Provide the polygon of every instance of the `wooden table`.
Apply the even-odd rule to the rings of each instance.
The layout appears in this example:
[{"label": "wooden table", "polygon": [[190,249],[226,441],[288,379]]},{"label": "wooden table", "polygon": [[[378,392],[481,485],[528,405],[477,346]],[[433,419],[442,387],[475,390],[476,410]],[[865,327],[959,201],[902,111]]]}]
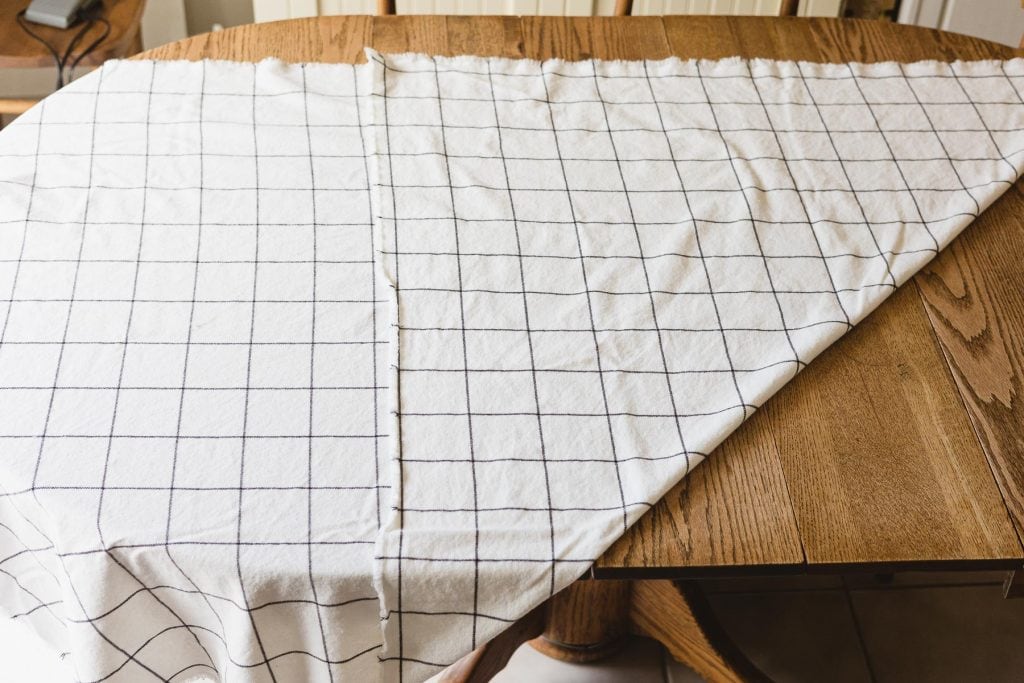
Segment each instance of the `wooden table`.
[{"label": "wooden table", "polygon": [[[1024,568],[1024,263],[1024,202],[1018,182],[938,258],[789,384],[597,561],[590,581],[579,581],[548,604],[545,637],[534,643],[550,654],[580,661],[603,654],[610,639],[628,627],[659,639],[677,657],[711,680],[750,680],[760,676],[715,629],[693,584],[679,579],[728,574],[1006,568]],[[841,20],[710,17],[580,18],[528,17],[323,17],[241,27],[164,46],[143,54],[147,58],[256,60],[273,55],[287,61],[359,62],[366,44],[381,51],[567,58],[758,57],[831,62],[860,61],[1008,58],[1014,50],[975,38],[889,23]],[[518,644],[545,628],[545,610],[538,609],[489,646],[449,670],[449,680],[486,680]]]}]

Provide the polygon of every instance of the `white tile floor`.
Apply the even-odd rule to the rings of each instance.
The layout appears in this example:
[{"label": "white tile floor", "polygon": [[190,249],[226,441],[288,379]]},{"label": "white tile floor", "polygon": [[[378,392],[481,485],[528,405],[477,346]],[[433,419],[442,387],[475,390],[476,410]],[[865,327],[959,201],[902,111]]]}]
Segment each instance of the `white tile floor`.
[{"label": "white tile floor", "polygon": [[[1024,680],[1024,598],[1005,600],[1000,596],[1004,572],[898,574],[887,583],[870,576],[714,580],[703,583],[722,625],[750,658],[777,683],[862,683],[1018,683]],[[569,665],[546,658],[527,646],[520,648],[494,683],[698,683],[701,679],[685,667],[672,661],[655,642],[635,637],[617,656],[595,665]],[[71,668],[19,624],[0,620],[0,678],[2,682],[62,683],[72,680]]]}]

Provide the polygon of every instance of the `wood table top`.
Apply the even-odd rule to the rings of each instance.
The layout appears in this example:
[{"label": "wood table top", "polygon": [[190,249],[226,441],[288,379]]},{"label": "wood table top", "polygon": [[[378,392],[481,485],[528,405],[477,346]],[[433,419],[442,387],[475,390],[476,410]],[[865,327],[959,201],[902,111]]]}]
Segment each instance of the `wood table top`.
[{"label": "wood table top", "polygon": [[[30,0],[0,0],[0,68],[19,67],[44,67],[53,66],[53,58],[45,47],[28,35],[17,23],[15,16],[29,5]],[[111,24],[110,33],[96,49],[82,60],[81,65],[97,65],[108,59],[127,56],[136,44],[145,0],[103,0],[103,15]],[[64,30],[32,23],[32,29],[55,47],[63,49],[78,31],[77,27]],[[97,23],[82,39],[81,46],[87,46],[102,33],[103,28]]]},{"label": "wood table top", "polygon": [[[602,556],[594,566],[595,577],[649,578],[748,572],[1024,567],[1024,307],[1024,183],[1017,182],[936,259],[778,393]],[[967,36],[890,23],[858,20],[690,16],[609,18],[420,16],[342,16],[249,25],[196,37],[144,52],[140,58],[257,60],[273,56],[287,61],[360,62],[364,45],[383,51],[564,59],[720,58],[736,56],[828,62],[999,59],[1015,56],[1013,49]]]}]

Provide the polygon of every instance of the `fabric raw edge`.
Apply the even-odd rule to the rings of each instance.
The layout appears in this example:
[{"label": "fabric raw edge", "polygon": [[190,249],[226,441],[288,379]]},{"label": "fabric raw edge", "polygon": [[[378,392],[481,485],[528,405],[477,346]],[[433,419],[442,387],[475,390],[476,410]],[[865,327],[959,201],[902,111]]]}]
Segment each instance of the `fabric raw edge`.
[{"label": "fabric raw edge", "polygon": [[479,64],[484,62],[511,67],[519,66],[544,67],[564,65],[573,67],[593,63],[599,65],[627,66],[645,63],[657,67],[693,66],[708,67],[736,66],[746,64],[753,66],[766,66],[784,64],[793,64],[810,68],[829,67],[861,67],[863,73],[901,68],[911,70],[916,68],[929,69],[948,66],[975,67],[994,67],[1000,65],[1013,65],[1021,68],[1020,76],[1024,76],[1024,57],[1016,57],[1004,60],[995,59],[979,60],[957,60],[950,62],[939,60],[920,60],[912,62],[883,61],[879,62],[817,62],[802,60],[784,60],[735,56],[718,59],[684,59],[674,56],[653,60],[589,59],[572,60],[557,58],[538,60],[527,58],[484,57],[473,55],[462,55],[446,56],[420,52],[380,53],[368,47],[364,49],[368,59],[373,55],[377,60],[385,58],[397,61],[410,61],[418,59],[429,59],[455,65],[468,63]]},{"label": "fabric raw edge", "polygon": [[[389,599],[386,577],[388,560],[384,559],[389,532],[395,531],[401,534],[401,519],[402,485],[399,368],[399,304],[397,284],[383,257],[385,237],[381,211],[384,181],[382,174],[380,159],[387,147],[387,135],[383,124],[386,119],[384,112],[383,80],[384,64],[379,54],[369,48],[365,48],[367,63],[362,71],[366,96],[370,104],[364,108],[365,116],[361,124],[373,133],[366,141],[370,172],[371,198],[371,220],[378,257],[374,266],[376,275],[387,287],[389,317],[388,352],[388,366],[389,386],[387,394],[388,413],[391,417],[388,427],[392,436],[387,443],[388,463],[387,480],[390,486],[387,513],[378,530],[374,550],[372,584],[378,598],[382,647],[380,657],[390,655],[391,645],[386,637],[389,614]],[[383,680],[383,667],[378,667],[378,680]]]},{"label": "fabric raw edge", "polygon": [[[735,56],[718,59],[683,59],[674,56],[652,60],[589,59],[572,60],[555,58],[540,60],[524,58],[484,57],[466,54],[453,56],[433,55],[423,52],[382,53],[365,46],[364,51],[368,61],[379,61],[384,58],[402,60],[416,58],[435,59],[454,63],[474,60],[506,65],[528,65],[532,66],[553,64],[576,65],[593,63],[611,65],[631,65],[645,62],[649,65],[722,65],[727,66],[747,63],[757,66],[775,64],[796,64],[814,67],[849,65],[870,68],[902,68],[924,67],[931,68],[950,65],[975,66],[1015,65],[1022,67],[1020,76],[1024,76],[1024,57],[1014,57],[1009,59],[955,60],[951,62],[939,60],[921,60],[910,62],[885,61],[879,62],[818,62],[803,60],[786,60]],[[257,61],[230,60],[205,58],[200,60],[174,59],[109,59],[102,68],[111,69],[124,64],[145,64],[155,62],[163,64],[193,64],[204,62],[213,65],[228,66],[278,64],[285,66],[329,67],[349,63],[339,62],[288,62],[276,57],[266,57]],[[79,82],[80,78],[64,87],[70,88]]]}]

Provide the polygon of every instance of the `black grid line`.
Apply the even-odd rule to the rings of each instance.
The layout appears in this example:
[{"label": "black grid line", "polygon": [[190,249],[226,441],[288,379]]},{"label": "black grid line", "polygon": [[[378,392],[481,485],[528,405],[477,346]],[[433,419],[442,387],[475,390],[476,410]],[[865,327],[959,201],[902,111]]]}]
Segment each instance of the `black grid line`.
[{"label": "black grid line", "polygon": [[804,75],[803,65],[798,63],[797,68],[800,74],[803,87],[815,108],[818,118],[825,130],[831,147],[842,169],[845,180],[855,198],[864,226],[870,234],[878,254],[885,262],[887,275],[894,290],[896,286],[896,279],[892,272],[890,260],[886,258],[882,248],[868,219],[862,203],[856,192],[853,191],[853,185],[845,164],[839,154],[834,137],[835,131],[829,131],[821,112],[807,84],[807,79]]},{"label": "black grid line", "polygon": [[[54,377],[54,387],[59,376],[73,308],[75,287],[77,283],[81,257],[87,228],[89,224],[89,201],[87,197],[82,213],[78,243],[78,259],[75,263],[74,277],[57,360],[55,364]],[[34,487],[42,460],[52,413],[56,388],[50,394],[34,469],[32,481]],[[94,623],[90,623],[91,627],[101,639],[128,657],[125,663],[133,662],[151,673],[155,673],[123,649]],[[89,174],[91,179],[94,166],[91,154],[95,149],[95,126],[92,126],[90,132]],[[84,608],[82,598],[72,586],[72,591],[80,607]],[[94,100],[93,116],[95,116],[99,100],[98,91]],[[27,214],[25,224],[26,235],[31,214]],[[97,80],[97,92],[102,84],[102,73]],[[29,196],[35,196],[35,182]],[[108,556],[116,562],[116,558],[107,551]],[[42,128],[42,119],[38,127]],[[41,142],[41,133],[37,145]]]},{"label": "black grid line", "polygon": [[[698,63],[697,68],[698,80],[708,101],[713,122],[726,150],[729,164],[738,185],[751,222],[751,228],[757,248],[757,252],[763,265],[768,282],[768,288],[772,295],[778,313],[781,326],[786,338],[786,342],[793,355],[795,365],[793,375],[806,365],[801,359],[794,345],[787,328],[786,317],[779,299],[779,292],[775,284],[757,231],[753,224],[754,214],[749,198],[745,190],[750,189],[743,185],[735,161],[732,157],[717,115],[706,86]],[[751,79],[755,89],[757,84]]]},{"label": "black grid line", "polygon": [[[828,275],[828,284],[834,295],[836,303],[841,311],[847,327],[852,327],[849,315],[839,295],[839,290],[836,285],[829,264],[829,258],[825,256],[821,243],[816,233],[811,229],[811,233],[817,249],[817,254],[821,259]],[[782,147],[778,131],[774,131],[773,135],[776,146],[781,154],[777,157],[767,157],[772,160],[779,160],[783,162],[791,187],[799,188],[791,166],[792,161],[781,155]],[[769,118],[769,111],[762,95],[760,87],[752,72],[748,63],[746,67],[747,74],[751,80],[757,99],[766,118]],[[811,220],[807,205],[802,195],[798,191],[798,198],[804,218],[810,228]],[[733,165],[738,161],[743,163],[748,161],[735,157],[731,157]],[[768,258],[761,249],[760,254],[767,264]],[[812,160],[806,159],[795,160],[804,162]],[[753,223],[756,234],[757,225]],[[818,161],[826,161],[824,158]],[[771,258],[779,258],[777,255]]]},{"label": "black grid line", "polygon": [[[714,328],[719,332],[727,362],[731,383],[743,412],[743,418],[746,418],[749,405],[745,399],[737,378],[737,371],[729,347],[729,340],[725,333],[727,329],[723,322],[716,294],[707,265],[708,256],[702,246],[699,225],[694,221],[694,237],[698,258],[702,266],[703,279],[706,284],[715,315]],[[668,129],[665,125],[661,104],[657,102],[651,81],[651,76],[645,61],[644,66],[644,75],[646,83],[654,101],[659,123],[675,170],[675,175],[688,212],[693,216],[693,211],[685,181],[678,168]],[[756,229],[752,213],[749,218]]]},{"label": "black grid line", "polygon": [[[562,184],[567,195],[570,195],[570,220],[574,224],[575,242],[578,251],[580,270],[587,307],[587,316],[593,341],[594,359],[596,363],[601,396],[607,425],[608,440],[615,469],[615,475],[622,516],[623,533],[628,525],[627,508],[615,440],[615,436],[611,421],[612,413],[609,407],[608,392],[606,387],[594,315],[594,309],[585,261],[582,257],[583,249],[576,212],[572,204],[569,183],[569,176],[566,172],[565,163],[561,158],[561,147],[559,139],[560,130],[555,121],[551,103],[551,96],[548,81],[548,75],[541,66],[540,73],[540,80],[544,90],[544,101],[547,117],[547,122],[553,134],[555,153],[558,159],[562,177]],[[602,413],[593,413],[593,417],[600,417]]]},{"label": "black grid line", "polygon": [[[317,195],[317,173],[312,151],[313,145],[312,136],[309,127],[309,103],[306,67],[301,64],[303,108],[304,119],[307,126],[306,137],[310,176],[310,200],[312,207],[312,286],[310,351],[309,358],[309,436],[307,448],[307,480],[309,491],[307,498],[307,524],[306,535],[308,543],[307,551],[308,577],[315,607],[323,654],[323,661],[329,661],[327,639],[313,567],[313,523],[314,439],[314,401],[316,381],[316,348],[312,342],[316,341],[317,307]],[[328,678],[333,683],[334,679],[333,671],[328,666]]]},{"label": "black grid line", "polygon": [[[662,331],[659,325],[657,309],[654,297],[655,289],[651,284],[651,280],[645,257],[643,245],[636,222],[636,218],[627,185],[626,177],[623,172],[622,162],[617,149],[608,112],[608,105],[601,97],[600,80],[598,76],[596,63],[592,64],[595,90],[598,94],[613,156],[628,209],[629,222],[632,226],[640,263],[643,271],[644,281],[650,307],[652,323],[658,339],[657,345],[668,392],[669,403],[676,418],[676,429],[679,439],[679,450],[684,453],[688,451],[678,415],[679,412],[673,390]],[[649,73],[644,63],[644,77],[650,89]]]},{"label": "black grid line", "polygon": [[[237,534],[235,559],[238,583],[262,660],[273,683],[277,680],[250,606],[245,584],[241,552],[243,547],[242,542],[243,502],[245,487],[245,461],[246,447],[250,440],[243,439],[239,467]],[[242,436],[248,436],[250,387],[253,362],[253,350],[252,343],[255,338],[256,304],[259,273],[259,254],[260,198],[257,191],[255,195],[254,222],[256,231],[255,248],[253,259],[252,309],[249,326],[249,343],[246,364],[246,374],[244,391],[245,403],[243,411]],[[254,147],[253,163],[257,189],[259,185],[260,170],[257,160],[259,156],[259,138],[257,126],[257,99],[258,83],[256,66],[253,65],[251,106],[253,143]]]},{"label": "black grid line", "polygon": [[[527,294],[522,238],[518,225],[514,197],[510,189],[507,194],[512,223],[514,227],[516,251],[515,255],[519,268],[519,280],[522,290],[523,316],[530,363],[533,398],[536,411],[538,442],[543,468],[544,487],[548,513],[550,555],[552,562],[549,577],[549,597],[554,596],[556,589],[556,575],[554,562],[557,557],[554,512],[551,497],[550,471],[547,462],[547,456],[537,379],[537,371],[532,332],[530,326],[529,302]],[[502,160],[502,168],[506,183],[510,188],[511,184],[508,166],[504,151],[499,110],[497,104],[498,100],[494,94],[494,84],[491,65],[488,61],[487,66],[489,86],[491,90],[493,110],[499,155]],[[407,366],[403,371],[410,371]]]},{"label": "black grid line", "polygon": [[[118,409],[122,396],[122,388],[133,314],[135,310],[135,299],[138,288],[140,266],[136,263],[132,280],[131,293],[119,364],[109,431],[110,437],[114,434],[118,416]],[[162,600],[134,573],[111,552],[109,557],[151,596],[163,609],[170,613],[178,625],[186,629],[203,652],[207,661],[201,665],[215,670],[213,659],[193,628],[166,602]],[[103,507],[107,486],[111,453],[114,442],[113,438],[109,438],[106,446],[96,514],[96,530],[101,548],[109,545],[105,538],[102,525]],[[150,141],[149,123],[152,107],[152,86],[156,71],[156,62],[151,64],[145,115],[145,148],[148,153]],[[146,224],[148,187],[145,183],[141,188],[142,193],[138,250],[136,254],[136,260],[141,256],[144,240]],[[148,154],[144,157],[143,176],[148,181],[149,169]],[[76,265],[76,287],[81,263]],[[74,287],[69,308],[74,305]],[[83,222],[88,225],[87,212]],[[82,244],[85,238],[83,232]]]},{"label": "black grid line", "polygon": [[[442,187],[447,187],[453,215],[453,231],[459,303],[461,322],[461,341],[463,356],[463,369],[467,426],[467,448],[469,453],[472,484],[472,513],[474,517],[474,563],[471,641],[471,649],[476,649],[478,643],[477,636],[477,617],[479,610],[479,593],[480,589],[479,566],[479,550],[480,538],[479,515],[480,506],[473,434],[473,414],[470,387],[469,358],[465,330],[466,310],[463,281],[458,222],[454,220],[457,209],[454,192],[455,188],[447,158],[447,144],[440,81],[435,57],[434,62],[434,80],[437,91],[436,101],[440,128],[440,138],[445,168],[446,184]],[[392,185],[392,192],[400,186]],[[406,512],[411,509],[402,504]]]}]

